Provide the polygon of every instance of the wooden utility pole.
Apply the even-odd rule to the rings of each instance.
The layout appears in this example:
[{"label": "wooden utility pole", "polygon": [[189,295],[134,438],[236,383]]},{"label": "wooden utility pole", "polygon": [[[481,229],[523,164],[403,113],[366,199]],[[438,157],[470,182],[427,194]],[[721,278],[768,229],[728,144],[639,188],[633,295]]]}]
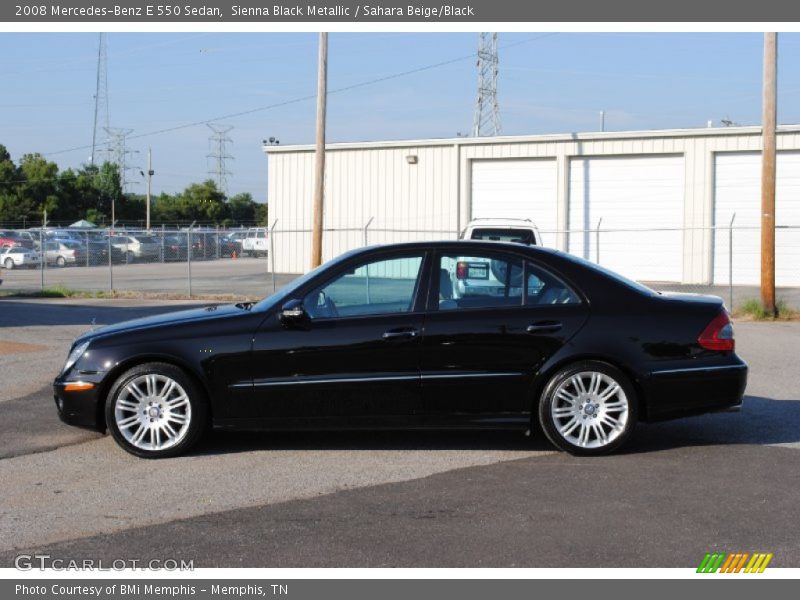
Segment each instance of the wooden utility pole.
[{"label": "wooden utility pole", "polygon": [[152,177],[154,174],[152,167],[152,161],[151,148],[148,148],[147,182],[146,203],[146,228],[149,232],[151,225],[151,187]]},{"label": "wooden utility pole", "polygon": [[776,315],[775,290],[775,205],[776,183],[776,138],[777,116],[776,98],[777,86],[777,33],[764,33],[763,80],[763,112],[762,125],[763,147],[762,155],[761,242],[761,293],[762,303],[766,313],[772,315]]},{"label": "wooden utility pole", "polygon": [[316,139],[315,162],[314,189],[312,246],[311,267],[315,268],[322,263],[322,245],[323,211],[325,167],[325,140],[327,89],[327,55],[328,37],[326,32],[321,32],[319,38],[318,85],[316,123]]}]

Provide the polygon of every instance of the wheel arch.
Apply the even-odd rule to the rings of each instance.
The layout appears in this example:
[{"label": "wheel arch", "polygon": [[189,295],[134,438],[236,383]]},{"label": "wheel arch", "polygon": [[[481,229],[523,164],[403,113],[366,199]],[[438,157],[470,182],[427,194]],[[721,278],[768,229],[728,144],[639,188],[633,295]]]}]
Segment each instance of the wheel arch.
[{"label": "wheel arch", "polygon": [[157,362],[171,365],[180,369],[196,383],[204,395],[207,406],[207,412],[209,420],[213,418],[213,407],[211,390],[205,377],[199,374],[189,363],[173,356],[155,353],[148,353],[134,356],[121,361],[110,370],[105,377],[98,393],[97,412],[97,419],[98,429],[104,431],[108,428],[105,418],[105,406],[108,400],[108,395],[116,382],[123,373],[137,366],[148,363]]},{"label": "wheel arch", "polygon": [[643,389],[635,370],[624,361],[601,353],[586,353],[584,354],[570,355],[548,364],[537,373],[531,392],[532,403],[531,412],[532,427],[538,424],[538,404],[545,389],[556,372],[569,365],[587,361],[601,362],[620,370],[628,379],[636,392],[639,421],[648,421],[647,405]]}]

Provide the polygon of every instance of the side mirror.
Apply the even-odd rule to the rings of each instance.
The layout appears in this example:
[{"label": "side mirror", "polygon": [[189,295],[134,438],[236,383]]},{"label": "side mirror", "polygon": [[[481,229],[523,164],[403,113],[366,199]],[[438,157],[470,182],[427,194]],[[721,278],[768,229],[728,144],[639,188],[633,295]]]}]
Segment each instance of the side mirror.
[{"label": "side mirror", "polygon": [[302,300],[298,299],[294,299],[284,304],[279,315],[280,322],[284,324],[291,324],[300,322],[306,320],[308,316],[303,306]]}]

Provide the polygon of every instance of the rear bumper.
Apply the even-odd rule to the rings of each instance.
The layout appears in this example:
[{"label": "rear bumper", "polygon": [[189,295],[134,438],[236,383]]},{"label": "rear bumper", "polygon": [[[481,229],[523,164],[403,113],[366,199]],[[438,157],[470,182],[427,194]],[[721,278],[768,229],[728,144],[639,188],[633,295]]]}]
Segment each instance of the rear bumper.
[{"label": "rear bumper", "polygon": [[653,370],[641,381],[645,396],[648,421],[661,420],[718,411],[738,411],[741,407],[747,381],[748,366],[736,356],[730,364],[709,366]]}]

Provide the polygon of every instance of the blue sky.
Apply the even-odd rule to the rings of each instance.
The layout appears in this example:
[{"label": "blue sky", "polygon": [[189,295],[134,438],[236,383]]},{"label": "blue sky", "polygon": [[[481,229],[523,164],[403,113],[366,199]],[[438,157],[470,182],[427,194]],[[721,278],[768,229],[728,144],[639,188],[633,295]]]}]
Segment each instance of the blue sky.
[{"label": "blue sky", "polygon": [[[233,126],[229,193],[250,192],[259,202],[266,198],[266,160],[259,146],[262,139],[275,135],[282,145],[313,142],[315,104],[311,99],[231,118],[217,118],[315,94],[317,34],[114,33],[108,35],[110,125],[133,129],[131,162],[143,168],[148,145],[152,147],[154,163],[153,191],[177,192],[189,183],[207,178],[210,130],[202,124],[153,135],[148,133],[195,122],[214,121]],[[726,118],[744,125],[760,122],[762,34],[703,34],[582,34],[500,33],[499,101],[504,134],[530,134],[599,130],[599,110],[606,110],[606,130],[697,127]],[[42,152],[64,168],[87,162],[90,149],[59,151],[91,144],[97,34],[70,33],[12,34],[0,34],[0,70],[3,82],[0,98],[0,140],[16,159],[26,152]],[[329,96],[328,137],[329,142],[446,137],[470,131],[477,76],[474,59],[469,58]],[[477,34],[335,33],[330,35],[329,90],[333,90],[470,55],[477,47]],[[779,123],[800,123],[800,34],[779,34]],[[141,182],[129,190],[143,192]]]}]

